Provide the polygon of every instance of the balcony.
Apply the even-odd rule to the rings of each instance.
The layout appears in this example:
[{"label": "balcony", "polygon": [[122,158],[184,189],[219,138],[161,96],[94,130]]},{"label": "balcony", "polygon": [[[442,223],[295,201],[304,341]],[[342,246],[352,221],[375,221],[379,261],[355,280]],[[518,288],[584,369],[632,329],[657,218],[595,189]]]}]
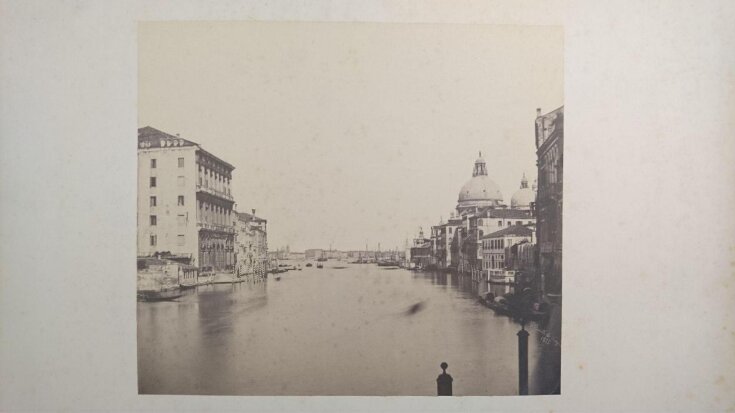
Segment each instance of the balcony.
[{"label": "balcony", "polygon": [[215,190],[215,189],[198,184],[197,185],[197,191],[200,191],[208,194],[214,196],[228,200],[234,202],[234,198],[229,194],[225,192]]},{"label": "balcony", "polygon": [[196,224],[198,228],[212,231],[216,231],[221,232],[233,234],[235,233],[235,227],[223,225],[200,222]]}]

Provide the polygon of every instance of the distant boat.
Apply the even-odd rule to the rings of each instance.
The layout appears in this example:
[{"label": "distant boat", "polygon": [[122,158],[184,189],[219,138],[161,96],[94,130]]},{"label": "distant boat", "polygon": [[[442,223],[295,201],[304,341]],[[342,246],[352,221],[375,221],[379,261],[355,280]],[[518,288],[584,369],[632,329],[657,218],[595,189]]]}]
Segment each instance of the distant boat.
[{"label": "distant boat", "polygon": [[321,269],[322,267],[323,269],[323,264],[319,263],[318,262],[316,267]]},{"label": "distant boat", "polygon": [[308,263],[307,262],[306,267],[312,267],[313,266],[312,263]]},{"label": "distant boat", "polygon": [[388,266],[395,267],[399,266],[399,262],[394,260],[386,260],[378,262],[378,266]]}]

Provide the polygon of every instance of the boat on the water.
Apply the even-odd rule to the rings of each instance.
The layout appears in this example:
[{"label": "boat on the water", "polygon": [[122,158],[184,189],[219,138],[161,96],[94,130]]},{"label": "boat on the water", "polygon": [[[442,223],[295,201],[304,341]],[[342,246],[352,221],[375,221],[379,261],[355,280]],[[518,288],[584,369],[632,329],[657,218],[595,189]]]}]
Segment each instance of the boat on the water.
[{"label": "boat on the water", "polygon": [[313,266],[312,263],[308,263],[304,266],[308,267],[312,267]]},{"label": "boat on the water", "polygon": [[481,300],[483,301],[485,305],[499,315],[510,315],[510,308],[508,307],[507,300],[503,296],[496,297],[492,294],[489,294]]},{"label": "boat on the water", "polygon": [[140,290],[136,293],[139,301],[145,301],[149,302],[160,301],[168,301],[176,299],[183,295],[181,288],[177,286],[172,287],[163,287],[157,290]]},{"label": "boat on the water", "polygon": [[522,299],[518,295],[512,294],[507,294],[504,296],[496,296],[492,293],[488,293],[480,299],[486,306],[494,311],[498,315],[508,316],[514,319],[523,319],[527,321],[536,321],[540,322],[548,319],[549,315],[549,308],[547,303],[524,303]]},{"label": "boat on the water", "polygon": [[319,263],[318,262],[316,268],[321,268],[319,269],[323,268],[323,264]]},{"label": "boat on the water", "polygon": [[397,267],[399,266],[399,262],[398,261],[390,260],[386,260],[378,262],[378,266],[382,266]]},{"label": "boat on the water", "polygon": [[200,276],[198,267],[186,264],[172,259],[156,257],[138,257],[137,262],[137,299],[140,301],[159,301],[172,300],[181,297],[183,294],[182,290],[188,288],[194,288],[198,283]]}]

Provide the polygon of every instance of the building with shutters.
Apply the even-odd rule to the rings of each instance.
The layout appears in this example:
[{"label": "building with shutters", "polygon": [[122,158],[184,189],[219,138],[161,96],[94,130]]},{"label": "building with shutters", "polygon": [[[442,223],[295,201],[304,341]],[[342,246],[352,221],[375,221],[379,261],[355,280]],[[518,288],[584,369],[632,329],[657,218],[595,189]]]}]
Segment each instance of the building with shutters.
[{"label": "building with shutters", "polygon": [[267,220],[256,216],[254,209],[251,213],[235,212],[235,226],[236,230],[235,239],[236,250],[235,251],[236,273],[237,277],[244,277],[261,279],[265,277],[268,270],[267,231]]},{"label": "building with shutters", "polygon": [[149,127],[138,129],[138,165],[137,248],[139,257],[163,256],[197,267],[201,276],[210,273],[233,272],[235,264],[234,251],[233,199],[230,188],[234,166],[205,150],[198,143]]}]

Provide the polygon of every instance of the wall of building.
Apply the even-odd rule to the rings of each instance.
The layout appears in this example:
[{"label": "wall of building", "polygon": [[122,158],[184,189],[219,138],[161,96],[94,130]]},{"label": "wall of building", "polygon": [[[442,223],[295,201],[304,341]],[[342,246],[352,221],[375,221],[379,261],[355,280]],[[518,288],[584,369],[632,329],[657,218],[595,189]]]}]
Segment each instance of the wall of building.
[{"label": "wall of building", "polygon": [[197,196],[197,223],[199,230],[199,265],[204,271],[223,272],[235,272],[235,232],[233,210],[234,201],[230,192],[232,167],[200,148],[197,152],[196,182]]},{"label": "wall of building", "polygon": [[511,246],[523,241],[533,242],[532,241],[533,236],[506,235],[497,237],[483,239],[483,268],[488,275],[492,271],[498,271],[506,269],[506,249]]},{"label": "wall of building", "polygon": [[536,217],[508,218],[492,217],[488,218],[487,217],[478,219],[478,230],[483,232],[480,237],[493,233],[513,225],[532,225],[536,223]]},{"label": "wall of building", "polygon": [[[196,187],[195,147],[183,147],[138,149],[138,256],[150,256],[158,252],[168,251],[176,255],[187,255],[196,260],[197,253]],[[156,178],[156,187],[150,187],[150,181],[152,177]],[[156,196],[156,206],[151,206],[151,196]],[[155,245],[151,245],[150,235],[156,235]],[[156,216],[156,225],[151,225],[150,216]],[[155,159],[156,167],[151,169],[151,159]],[[179,158],[183,158],[183,167],[179,167]],[[183,205],[179,205],[179,196],[183,196]]]},{"label": "wall of building", "polygon": [[538,191],[536,204],[538,221],[537,227],[538,261],[538,268],[539,274],[543,275],[545,292],[555,294],[561,294],[562,280],[562,217],[563,195],[563,107],[544,115],[536,118],[536,134],[538,166]]}]

